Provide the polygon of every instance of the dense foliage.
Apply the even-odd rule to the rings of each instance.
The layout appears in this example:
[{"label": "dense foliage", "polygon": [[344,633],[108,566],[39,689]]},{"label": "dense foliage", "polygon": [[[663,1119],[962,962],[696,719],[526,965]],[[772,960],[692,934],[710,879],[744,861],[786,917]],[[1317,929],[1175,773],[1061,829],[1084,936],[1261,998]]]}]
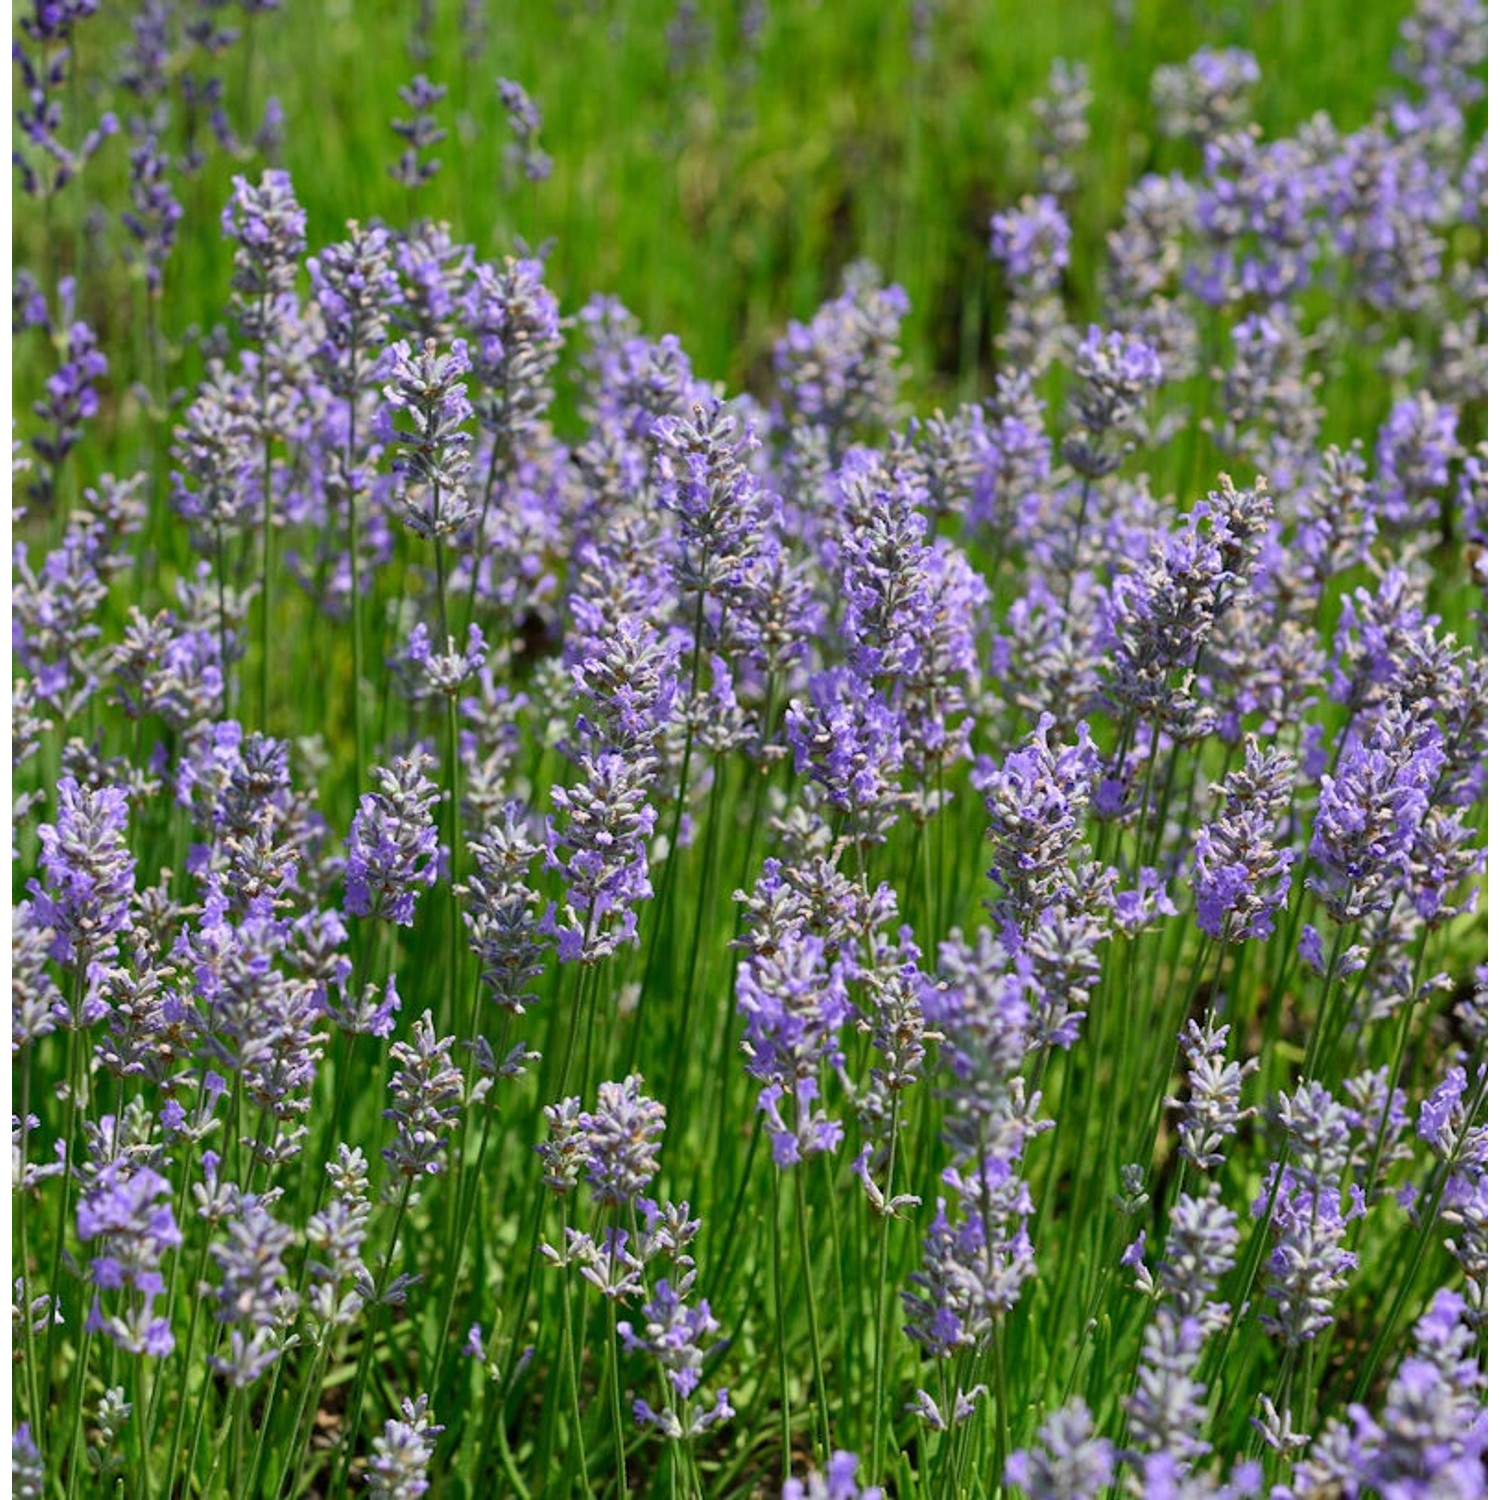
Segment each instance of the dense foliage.
[{"label": "dense foliage", "polygon": [[[990,163],[962,127],[998,66],[975,6],[797,6],[558,7],[509,61],[482,5],[370,15],[368,81],[410,66],[390,95],[319,121],[314,20],[342,59],[352,21],[338,6],[36,0],[17,15],[13,676],[13,1484],[17,1495],[421,1495],[1478,1496],[1486,1487],[1487,1283],[1487,590],[1485,13],[1469,0],[1421,0],[1335,114],[1297,106],[1296,66],[1317,78],[1319,30],[1272,7],[1202,18],[1213,44],[1151,58],[1151,19],[1120,3],[1066,36],[1017,30],[1038,96],[987,104],[1016,160]],[[590,183],[663,254],[635,265],[579,230]],[[607,61],[597,101],[556,100],[569,45]],[[740,184],[805,119],[809,153]],[[809,92],[867,60],[866,95]]]}]

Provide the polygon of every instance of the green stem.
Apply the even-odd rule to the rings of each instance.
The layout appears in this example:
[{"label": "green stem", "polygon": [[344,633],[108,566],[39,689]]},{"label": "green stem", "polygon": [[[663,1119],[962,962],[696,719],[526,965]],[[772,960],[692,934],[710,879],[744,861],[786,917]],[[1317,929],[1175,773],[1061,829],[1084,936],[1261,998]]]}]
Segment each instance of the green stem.
[{"label": "green stem", "polygon": [[812,1266],[805,1181],[806,1163],[800,1161],[794,1170],[796,1196],[798,1244],[808,1313],[812,1356],[823,1450],[822,1457],[826,1460],[833,1452],[828,1400],[826,1391],[817,1306],[817,1295]]},{"label": "green stem", "polygon": [[[877,1306],[868,1472],[872,1476],[880,1474],[882,1422],[886,1400],[884,1363],[888,1305],[887,1284],[892,1214],[882,1210],[877,1253],[877,1274],[874,1291]],[[895,1171],[898,1137],[899,1112],[893,1104],[887,1148],[886,1177],[884,1187],[887,1211],[894,1192]]]},{"label": "green stem", "polygon": [[355,383],[358,339],[351,339],[348,401],[349,413],[343,478],[346,489],[346,526],[350,571],[350,610],[353,657],[353,723],[355,742],[356,781],[368,774],[367,752],[363,697],[364,679],[364,636],[358,507],[358,496],[354,479],[354,456],[357,446],[355,429],[358,398]]},{"label": "green stem", "polygon": [[373,1358],[376,1339],[375,1323],[388,1285],[402,1223],[410,1201],[415,1179],[409,1176],[404,1181],[391,1228],[390,1236],[376,1284],[348,1410],[346,1437],[341,1449],[338,1481],[329,1493],[342,1495],[348,1493],[348,1475],[358,1438],[365,1388]]},{"label": "green stem", "polygon": [[[564,1372],[569,1393],[573,1424],[572,1438],[582,1491],[585,1496],[591,1493],[588,1470],[588,1453],[582,1422],[580,1385],[577,1366],[573,1330],[571,1276],[568,1267],[564,1266],[562,1295],[563,1315],[562,1339]],[[563,1239],[566,1244],[566,1226]]]},{"label": "green stem", "polygon": [[782,1474],[788,1476],[792,1473],[791,1393],[787,1331],[787,1301],[782,1264],[781,1199],[781,1185],[778,1175],[773,1174],[771,1201],[771,1237],[770,1256],[773,1278],[773,1290],[776,1306],[776,1325],[780,1386],[779,1412],[782,1450]]},{"label": "green stem", "polygon": [[[267,408],[269,349],[263,342],[260,352],[258,390],[258,414],[263,427],[263,494],[261,586],[262,590],[261,625],[261,648],[259,670],[259,722],[263,732],[270,733],[268,713],[271,657],[270,646],[273,605],[273,450],[274,434],[269,424]],[[261,328],[265,328],[268,296],[261,297]]]}]

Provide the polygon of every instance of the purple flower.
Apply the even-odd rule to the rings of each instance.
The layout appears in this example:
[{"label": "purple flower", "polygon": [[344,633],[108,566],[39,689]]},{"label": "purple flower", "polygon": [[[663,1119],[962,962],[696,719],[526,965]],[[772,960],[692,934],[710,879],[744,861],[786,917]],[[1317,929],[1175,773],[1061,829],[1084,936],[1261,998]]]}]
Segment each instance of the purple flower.
[{"label": "purple flower", "polygon": [[1450,468],[1461,453],[1457,437],[1458,413],[1452,406],[1437,403],[1424,391],[1417,398],[1396,403],[1386,424],[1382,427],[1375,448],[1374,498],[1382,520],[1394,530],[1410,529],[1437,521],[1450,481]]},{"label": "purple flower", "polygon": [[1107,441],[1112,434],[1129,429],[1141,413],[1152,392],[1164,382],[1164,371],[1158,354],[1150,344],[1117,331],[1106,333],[1092,324],[1075,352],[1071,404],[1080,428],[1062,443],[1063,456],[1080,475],[1094,480],[1119,468],[1120,460]]},{"label": "purple flower", "polygon": [[1005,1480],[1029,1500],[1090,1500],[1113,1483],[1115,1460],[1114,1450],[1108,1439],[1097,1436],[1094,1420],[1082,1398],[1075,1396],[1038,1426],[1036,1446],[1011,1453],[1006,1460]]},{"label": "purple flower", "polygon": [[1012,923],[1023,929],[1030,927],[1045,908],[1056,902],[1083,836],[1085,816],[1098,784],[1102,764],[1085,722],[1077,724],[1075,745],[1052,740],[1055,721],[1050,714],[1041,714],[1030,746],[1009,754],[998,769],[982,763],[975,776],[975,784],[985,795],[994,860],[987,874],[1001,891],[992,908],[998,926]]},{"label": "purple flower", "polygon": [[440,855],[437,830],[432,811],[440,793],[426,773],[434,763],[423,751],[408,757],[397,757],[391,768],[377,767],[373,773],[380,792],[362,795],[347,843],[345,914],[352,917],[372,917],[405,926],[413,925],[418,887],[431,887],[436,883]]},{"label": "purple flower", "polygon": [[987,1348],[1004,1314],[1016,1306],[1026,1281],[1038,1273],[1027,1223],[1034,1206],[1018,1166],[1025,1128],[1006,1131],[1008,1138],[967,1171],[949,1167],[942,1179],[955,1196],[951,1216],[948,1203],[940,1201],[924,1238],[921,1266],[909,1276],[914,1289],[901,1293],[911,1320],[903,1330],[919,1343],[928,1358],[950,1358],[962,1349]]},{"label": "purple flower", "polygon": [[58,468],[82,437],[84,424],[98,412],[99,400],[94,384],[108,373],[108,361],[98,347],[97,336],[87,324],[77,320],[68,329],[62,363],[45,383],[46,400],[33,403],[33,410],[47,430],[31,439],[33,448],[47,466],[47,478],[42,482],[38,502],[45,504],[55,495]]},{"label": "purple flower", "polygon": [[1089,71],[1084,63],[1055,58],[1050,66],[1047,91],[1031,101],[1030,110],[1036,121],[1032,143],[1039,157],[1038,184],[1046,195],[1068,196],[1078,188],[1078,179],[1074,164],[1087,145],[1089,134],[1087,112],[1093,96],[1089,86]]},{"label": "purple flower", "polygon": [[329,246],[308,262],[313,295],[322,319],[323,337],[315,353],[319,374],[332,392],[346,402],[354,402],[364,392],[377,365],[377,351],[382,351],[388,321],[401,296],[389,231],[379,226],[364,226],[352,221],[347,225],[348,239]]},{"label": "purple flower", "polygon": [[90,1328],[104,1332],[114,1344],[129,1353],[161,1357],[173,1351],[174,1339],[168,1318],[153,1315],[155,1301],[166,1292],[160,1268],[165,1255],[181,1246],[182,1236],[172,1212],[172,1185],[157,1172],[121,1157],[107,1163],[93,1177],[78,1203],[77,1224],[80,1241],[103,1241],[90,1263],[89,1276],[97,1291],[128,1294],[123,1305],[105,1315],[97,1294],[88,1318]]},{"label": "purple flower", "polygon": [[877,270],[863,261],[845,270],[841,296],[820,309],[808,325],[792,322],[774,354],[778,384],[784,400],[786,425],[822,428],[829,436],[835,458],[859,430],[867,425],[888,425],[894,415],[897,381],[898,333],[901,319],[909,310],[909,300],[899,286],[880,287]]},{"label": "purple flower", "polygon": [[212,368],[183,414],[183,422],[175,429],[173,454],[178,467],[172,474],[173,498],[179,513],[189,520],[213,529],[214,540],[254,526],[259,521],[264,483],[264,452],[255,419],[253,382],[218,365]]},{"label": "purple flower", "polygon": [[458,891],[464,902],[463,916],[471,947],[481,961],[481,978],[495,1003],[519,1015],[536,998],[528,991],[531,980],[542,972],[540,934],[536,910],[537,898],[529,883],[530,865],[543,846],[532,841],[521,804],[507,801],[485,831],[466,847],[475,867],[474,874]]},{"label": "purple flower", "polygon": [[1395,704],[1387,704],[1366,738],[1349,746],[1334,774],[1324,775],[1310,852],[1323,869],[1310,882],[1336,922],[1347,923],[1390,908],[1402,888],[1418,831],[1428,814],[1431,789],[1442,768],[1443,754],[1436,726],[1422,723]]},{"label": "purple flower", "polygon": [[579,758],[584,779],[571,786],[550,789],[554,810],[547,822],[546,867],[563,873],[569,881],[562,909],[550,904],[537,930],[556,938],[561,961],[597,963],[623,943],[636,941],[637,919],[633,904],[651,898],[652,888],[647,872],[646,842],[655,824],[656,812],[649,799],[654,764],[608,751],[596,754],[586,752]]},{"label": "purple flower", "polygon": [[1159,114],[1162,134],[1170,138],[1186,137],[1201,146],[1227,130],[1240,127],[1248,121],[1251,94],[1262,77],[1254,55],[1236,46],[1218,50],[1205,47],[1198,50],[1181,65],[1166,65],[1154,70],[1151,81],[1152,100]]},{"label": "purple flower", "polygon": [[[819,1152],[836,1149],[843,1136],[843,1125],[829,1118],[821,1107],[815,1107],[823,1064],[840,1062],[839,1031],[851,1013],[842,966],[829,940],[795,926],[760,938],[735,977],[737,1005],[745,1020],[746,1071],[763,1086],[758,1098],[776,1164],[784,1168]],[[769,862],[760,887],[780,878]],[[792,1106],[793,1119],[786,1119],[785,1105]]]},{"label": "purple flower", "polygon": [[1254,1108],[1240,1109],[1241,1092],[1245,1078],[1259,1066],[1256,1058],[1245,1064],[1224,1060],[1229,1027],[1209,1028],[1206,1032],[1191,1018],[1180,1040],[1187,1056],[1189,1099],[1178,1106],[1182,1114],[1179,1153],[1190,1165],[1205,1173],[1225,1161],[1221,1148],[1225,1138],[1236,1131],[1241,1121],[1254,1116]]},{"label": "purple flower", "polygon": [[530,181],[539,182],[551,177],[552,159],[540,146],[539,139],[543,123],[541,111],[520,83],[499,77],[496,81],[497,91],[513,138],[506,148],[506,162]]},{"label": "purple flower", "polygon": [[132,207],[120,217],[136,246],[144,267],[147,290],[155,297],[161,294],[164,266],[175,245],[184,208],[175,196],[168,178],[169,161],[154,135],[147,135],[130,152],[130,188]]},{"label": "purple flower", "polygon": [[810,773],[830,805],[847,815],[846,831],[866,842],[880,842],[911,798],[900,788],[906,753],[901,722],[884,695],[849,667],[833,667],[814,676],[808,684],[808,699],[794,698],[787,706],[786,731],[798,773]]},{"label": "purple flower", "polygon": [[306,214],[296,200],[289,175],[283,170],[267,170],[255,186],[242,176],[234,177],[232,196],[222,215],[222,232],[235,242],[234,269],[231,280],[241,331],[248,342],[264,347],[277,343],[293,299],[298,262],[306,246]]},{"label": "purple flower", "polygon": [[[230,1357],[213,1362],[216,1369],[228,1376],[232,1385],[246,1385],[256,1380],[281,1352],[280,1335],[294,1317],[300,1297],[288,1284],[288,1271],[283,1257],[295,1244],[296,1232],[273,1215],[261,1195],[231,1192],[232,1210],[222,1218],[223,1237],[210,1244],[210,1251],[223,1276],[216,1295],[215,1317],[222,1323],[235,1325],[241,1339],[231,1342]],[[241,1329],[250,1329],[248,1340]]]},{"label": "purple flower", "polygon": [[788,1477],[783,1484],[780,1500],[882,1500],[883,1492],[877,1485],[860,1489],[856,1477],[859,1459],[852,1453],[840,1450],[831,1455],[824,1469],[810,1471],[805,1481]]},{"label": "purple flower", "polygon": [[1477,1497],[1487,1492],[1487,1419],[1484,1374],[1471,1352],[1475,1334],[1466,1324],[1462,1300],[1450,1291],[1438,1291],[1430,1310],[1415,1326],[1415,1352],[1404,1360],[1390,1382],[1379,1417],[1360,1404],[1349,1407],[1349,1447],[1346,1460],[1348,1485],[1400,1500],[1439,1495]]},{"label": "purple flower", "polygon": [[689,597],[700,593],[726,603],[739,593],[749,561],[762,547],[767,527],[779,520],[779,503],[767,494],[749,468],[759,444],[753,429],[744,426],[731,409],[716,400],[708,404],[695,403],[688,418],[667,414],[651,429],[656,445],[657,490],[662,507],[677,518],[676,537],[678,556],[675,569],[680,589]]},{"label": "purple flower", "polygon": [[1017,208],[995,215],[991,221],[990,254],[1003,264],[1006,274],[1017,294],[1031,297],[1056,289],[1069,263],[1070,229],[1067,219],[1054,196],[1045,194],[1038,198],[1025,197]]},{"label": "purple flower", "polygon": [[116,787],[82,788],[72,776],[64,776],[57,785],[57,822],[41,825],[37,832],[42,846],[40,861],[46,880],[45,888],[34,879],[28,883],[36,922],[52,930],[51,957],[60,964],[86,970],[114,949],[116,935],[128,926],[136,865],[127,843],[128,801],[124,790]]},{"label": "purple flower", "polygon": [[704,1357],[714,1349],[719,1325],[706,1298],[690,1305],[664,1277],[656,1283],[654,1295],[642,1304],[640,1332],[628,1320],[618,1323],[618,1332],[627,1351],[650,1354],[663,1367],[670,1389],[682,1401],[692,1397],[701,1382]]},{"label": "purple flower", "polygon": [[430,1010],[424,1012],[412,1028],[412,1041],[391,1044],[391,1059],[397,1066],[390,1085],[392,1104],[381,1114],[396,1123],[397,1141],[381,1152],[394,1171],[406,1178],[442,1174],[446,1165],[447,1136],[464,1103],[464,1077],[452,1061],[453,1036],[437,1039]]},{"label": "purple flower", "polygon": [[1290,802],[1293,773],[1292,758],[1274,749],[1263,752],[1253,737],[1247,740],[1245,770],[1230,773],[1214,790],[1225,798],[1224,812],[1200,832],[1196,841],[1193,876],[1199,928],[1209,936],[1232,942],[1270,938],[1274,911],[1285,908],[1294,851],[1277,847],[1276,838]]},{"label": "purple flower", "polygon": [[392,131],[405,143],[401,158],[388,168],[388,174],[409,191],[422,185],[436,175],[441,163],[435,159],[422,160],[422,153],[438,145],[447,138],[447,131],[439,126],[432,109],[448,95],[446,86],[431,83],[424,74],[418,74],[411,83],[398,88],[398,96],[410,113],[408,118],[393,118],[390,123]]},{"label": "purple flower", "polygon": [[[437,343],[429,338],[415,356],[405,339],[392,345],[384,403],[377,414],[375,434],[396,447],[395,473],[404,481],[401,502],[404,522],[422,538],[453,537],[475,518],[476,512],[465,487],[470,468],[469,437],[464,425],[474,416],[462,377],[471,369],[466,342],[456,339],[447,355],[439,355]],[[397,425],[403,415],[411,425]]]},{"label": "purple flower", "polygon": [[362,1151],[340,1142],[333,1161],[325,1164],[325,1171],[333,1197],[309,1217],[305,1233],[309,1254],[307,1265],[312,1284],[308,1293],[309,1310],[320,1323],[333,1327],[348,1327],[362,1315],[374,1283],[363,1261],[363,1248],[369,1230],[370,1206],[367,1162]]},{"label": "purple flower", "polygon": [[562,344],[557,300],[543,283],[541,261],[507,257],[499,268],[480,263],[462,303],[466,322],[472,333],[471,355],[477,388],[476,404],[481,427],[492,435],[495,445],[493,463],[500,472],[513,470],[525,445],[537,435],[553,396],[550,381]]},{"label": "purple flower", "polygon": [[415,1500],[429,1489],[427,1470],[436,1446],[436,1439],[445,1429],[432,1421],[428,1407],[428,1397],[423,1393],[415,1402],[404,1398],[401,1403],[402,1418],[387,1420],[381,1435],[375,1439],[371,1459],[365,1476],[369,1495],[378,1500]]},{"label": "purple flower", "polygon": [[660,1138],[665,1130],[665,1108],[644,1094],[640,1074],[632,1074],[621,1083],[605,1082],[599,1085],[596,1110],[576,1112],[573,1127],[582,1170],[595,1203],[620,1207],[632,1206],[654,1178],[659,1164]]}]

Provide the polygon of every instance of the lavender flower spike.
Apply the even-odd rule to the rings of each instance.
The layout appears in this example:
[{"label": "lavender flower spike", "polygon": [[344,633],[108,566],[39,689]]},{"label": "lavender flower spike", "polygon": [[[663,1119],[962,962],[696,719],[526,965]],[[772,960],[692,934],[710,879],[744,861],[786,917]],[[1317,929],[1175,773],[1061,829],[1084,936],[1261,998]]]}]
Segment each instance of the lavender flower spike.
[{"label": "lavender flower spike", "polygon": [[113,937],[129,924],[129,902],[134,888],[135,860],[129,852],[125,832],[128,815],[127,793],[120,787],[82,788],[72,776],[64,776],[58,783],[58,812],[56,824],[43,824],[38,831],[42,846],[41,864],[47,878],[46,888],[31,880],[35,923],[54,932],[51,955],[59,964],[87,967],[113,946]]},{"label": "lavender flower spike", "polygon": [[1226,798],[1225,812],[1197,836],[1194,875],[1198,925],[1208,936],[1232,942],[1270,938],[1274,910],[1285,908],[1294,851],[1276,846],[1277,827],[1290,802],[1294,766],[1290,757],[1274,749],[1262,752],[1253,737],[1247,741],[1245,770],[1228,774],[1223,785],[1212,788]]},{"label": "lavender flower spike", "polygon": [[[403,499],[403,520],[422,538],[453,536],[474,519],[476,509],[466,499],[465,484],[470,468],[469,438],[464,426],[474,414],[462,378],[471,368],[466,342],[456,339],[447,355],[439,355],[436,341],[429,339],[415,356],[408,341],[399,341],[391,349],[390,383],[384,387],[385,403],[376,415],[376,436],[397,446],[396,472],[406,481],[407,491]],[[411,425],[397,425],[403,415]]]},{"label": "lavender flower spike", "polygon": [[431,811],[439,797],[438,788],[426,774],[435,762],[421,751],[409,757],[397,757],[391,769],[376,767],[374,774],[380,792],[362,796],[348,839],[345,910],[350,917],[373,917],[409,927],[414,921],[417,887],[436,884],[439,856],[438,835]]},{"label": "lavender flower spike", "polygon": [[431,1421],[427,1395],[423,1394],[414,1401],[404,1398],[401,1404],[402,1420],[388,1420],[380,1437],[375,1440],[373,1453],[366,1476],[368,1494],[378,1500],[415,1500],[429,1490],[427,1467],[431,1460],[438,1436],[445,1429]]},{"label": "lavender flower spike", "polygon": [[436,1038],[431,1012],[426,1010],[412,1029],[412,1042],[397,1042],[391,1046],[391,1057],[398,1067],[391,1084],[392,1105],[382,1115],[396,1122],[397,1142],[382,1153],[394,1171],[409,1179],[421,1175],[439,1175],[444,1169],[448,1134],[464,1103],[464,1082],[462,1073],[452,1062],[453,1037]]}]

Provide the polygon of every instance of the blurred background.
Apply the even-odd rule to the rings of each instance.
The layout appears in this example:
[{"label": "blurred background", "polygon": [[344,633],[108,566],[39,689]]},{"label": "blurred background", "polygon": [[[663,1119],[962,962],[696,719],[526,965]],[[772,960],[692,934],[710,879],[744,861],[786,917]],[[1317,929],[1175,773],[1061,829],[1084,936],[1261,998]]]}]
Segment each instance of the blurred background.
[{"label": "blurred background", "polygon": [[[309,215],[309,250],[341,236],[346,219],[436,217],[487,257],[524,245],[547,254],[548,280],[570,312],[596,291],[618,295],[652,336],[676,332],[700,374],[766,396],[771,346],[790,318],[807,318],[861,256],[909,293],[906,394],[920,410],[985,393],[1003,284],[988,254],[989,216],[1037,187],[1053,63],[1083,64],[1071,97],[1089,134],[1069,199],[1075,251],[1064,292],[1076,320],[1092,314],[1104,233],[1142,171],[1197,170],[1195,148],[1153,130],[1151,73],[1201,47],[1245,46],[1261,63],[1254,118],[1271,138],[1322,110],[1344,131],[1367,119],[1384,91],[1405,5],[1383,0],[1188,5],[1172,0],[1047,4],[986,0],[530,0],[512,4],[307,0],[281,7],[153,1],[106,8],[75,29],[61,138],[74,144],[110,110],[122,126],[61,190],[40,200],[13,189],[15,261],[47,281],[79,272],[78,306],[115,362],[106,403],[131,400],[122,370],[144,381],[145,272],[124,226],[133,125],[158,114],[164,151],[203,157],[194,170],[167,174],[184,212],[152,311],[173,385],[196,378],[195,339],[222,319],[231,257],[217,230],[232,175],[284,164]],[[529,145],[550,157],[550,176],[535,181],[495,84],[502,76],[524,87],[542,120]],[[423,113],[430,178],[406,187],[390,173],[406,146],[391,124]],[[31,397],[54,363],[31,336],[16,345],[21,435]],[[413,108],[399,96],[421,74],[429,101]]]}]

